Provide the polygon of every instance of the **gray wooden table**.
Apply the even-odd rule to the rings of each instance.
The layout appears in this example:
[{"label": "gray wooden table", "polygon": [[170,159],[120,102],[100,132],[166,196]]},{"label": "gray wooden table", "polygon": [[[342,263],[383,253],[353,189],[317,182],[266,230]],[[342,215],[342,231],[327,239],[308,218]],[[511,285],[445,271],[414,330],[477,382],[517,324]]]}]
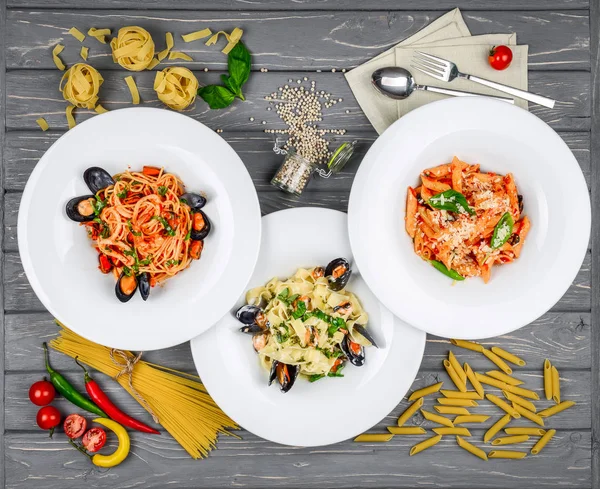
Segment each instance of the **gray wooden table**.
[{"label": "gray wooden table", "polygon": [[[244,39],[254,55],[254,70],[246,89],[247,101],[216,113],[200,101],[188,115],[218,130],[240,155],[254,179],[264,214],[298,204],[346,209],[351,185],[360,157],[334,179],[315,181],[300,200],[291,198],[269,186],[269,179],[281,159],[270,151],[274,141],[259,120],[277,128],[275,113],[266,111],[263,97],[292,78],[307,77],[345,100],[330,110],[323,126],[348,129],[345,139],[359,139],[362,155],[377,136],[355,102],[340,71],[354,67],[420,29],[447,10],[459,5],[473,34],[517,31],[519,42],[529,44],[530,88],[559,100],[554,111],[534,106],[530,110],[553,127],[574,152],[591,190],[594,211],[600,204],[600,127],[598,61],[598,26],[600,15],[598,0],[323,0],[300,0],[290,3],[277,0],[141,0],[0,0],[0,175],[3,190],[2,237],[2,309],[0,335],[0,399],[2,403],[0,481],[6,488],[170,487],[412,487],[430,485],[464,488],[600,487],[600,330],[600,259],[589,252],[571,288],[549,313],[525,328],[489,343],[504,345],[529,360],[523,375],[531,387],[541,390],[541,364],[548,356],[562,369],[563,395],[578,402],[577,407],[558,416],[552,425],[559,430],[551,445],[541,455],[518,462],[498,461],[483,462],[458,448],[454,440],[442,440],[440,447],[409,459],[408,448],[415,439],[398,437],[386,445],[344,443],[316,449],[283,447],[241,431],[242,440],[223,438],[208,460],[194,461],[168,436],[132,435],[133,453],[122,466],[108,471],[94,468],[59,437],[51,440],[34,425],[36,409],[27,399],[28,386],[43,373],[41,342],[55,336],[56,328],[27,282],[18,253],[16,235],[18,206],[24,186],[39,157],[66,129],[64,102],[56,88],[61,74],[54,68],[50,52],[58,41],[68,46],[62,56],[69,65],[77,60],[80,44],[66,32],[73,25],[84,31],[91,27],[145,26],[154,36],[161,50],[165,31],[181,34],[207,27],[229,30],[238,25],[245,29]],[[112,63],[108,49],[89,37],[90,61],[105,77],[103,104],[109,109],[128,106],[130,98],[122,79],[126,74]],[[188,64],[204,84],[216,80],[226,65],[222,53],[199,42],[179,47],[199,60]],[[439,376],[441,360],[447,353],[448,341],[429,336],[424,359],[415,386],[423,386]],[[146,355],[149,360],[189,372],[194,369],[188,344]],[[133,414],[148,417],[134,400],[106,379],[100,378],[121,406]],[[152,72],[135,75],[145,105],[160,106],[152,89]],[[79,374],[67,358],[55,355],[54,365],[79,380]],[[600,246],[600,217],[595,211],[591,248]],[[489,369],[486,360],[466,353],[462,356],[476,368]],[[405,406],[402,402],[378,427],[392,423]],[[52,129],[43,134],[34,122],[43,115]],[[92,116],[81,111],[77,116],[80,121]],[[63,412],[71,410],[60,401]]]}]

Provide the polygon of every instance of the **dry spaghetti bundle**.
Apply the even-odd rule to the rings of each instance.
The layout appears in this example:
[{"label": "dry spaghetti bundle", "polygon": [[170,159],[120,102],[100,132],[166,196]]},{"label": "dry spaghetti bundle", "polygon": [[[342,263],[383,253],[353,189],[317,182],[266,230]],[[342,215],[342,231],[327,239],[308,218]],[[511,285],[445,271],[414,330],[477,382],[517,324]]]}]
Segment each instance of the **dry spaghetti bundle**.
[{"label": "dry spaghetti bundle", "polygon": [[92,109],[97,105],[99,89],[104,80],[97,70],[88,64],[82,63],[77,63],[67,70],[62,77],[59,85],[59,89],[62,93],[65,100],[69,102],[74,106],[84,108]]},{"label": "dry spaghetti bundle", "polygon": [[147,68],[152,62],[155,50],[155,46],[151,36],[148,31],[138,26],[128,26],[120,29],[116,38],[112,39],[110,45],[112,49],[113,60],[126,69],[132,71],[141,71]]},{"label": "dry spaghetti bundle", "polygon": [[198,82],[196,77],[189,69],[182,67],[169,67],[156,73],[154,88],[157,93],[159,100],[172,109],[180,111],[186,108],[194,102],[198,88]]},{"label": "dry spaghetti bundle", "polygon": [[[214,402],[203,385],[196,377],[140,360],[135,363],[131,376],[121,375],[116,379],[146,410],[157,417],[159,422],[180,444],[194,459],[206,457],[215,446],[219,434],[233,435],[227,430],[239,428]],[[130,365],[135,356],[127,351],[115,351],[87,340],[64,327],[60,332],[60,336],[50,343],[54,349],[74,358],[111,377],[116,377],[123,371],[124,365],[119,363],[117,355],[127,357]]]}]

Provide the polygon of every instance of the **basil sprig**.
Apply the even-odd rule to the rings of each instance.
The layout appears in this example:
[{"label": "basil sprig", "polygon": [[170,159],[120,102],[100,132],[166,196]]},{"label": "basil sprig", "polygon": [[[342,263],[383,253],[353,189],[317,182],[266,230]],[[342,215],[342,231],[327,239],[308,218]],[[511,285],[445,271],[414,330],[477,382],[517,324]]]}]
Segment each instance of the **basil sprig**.
[{"label": "basil sprig", "polygon": [[464,195],[461,193],[452,189],[450,189],[432,196],[428,201],[429,205],[435,209],[451,211],[457,213],[467,213],[471,215],[475,215],[475,212],[469,205]]},{"label": "basil sprig", "polygon": [[228,54],[228,75],[222,74],[221,79],[224,85],[208,85],[198,89],[198,95],[209,104],[211,109],[220,109],[228,107],[234,100],[237,97],[244,101],[245,99],[242,90],[243,85],[247,82],[251,69],[251,54],[240,40]]},{"label": "basil sprig", "polygon": [[431,265],[445,275],[455,280],[460,281],[465,280],[465,278],[453,269],[448,269],[442,262],[434,260],[430,260]]},{"label": "basil sprig", "polygon": [[490,244],[491,248],[495,249],[499,248],[508,241],[513,232],[514,220],[509,212],[505,212],[500,219],[496,225],[493,232]]}]

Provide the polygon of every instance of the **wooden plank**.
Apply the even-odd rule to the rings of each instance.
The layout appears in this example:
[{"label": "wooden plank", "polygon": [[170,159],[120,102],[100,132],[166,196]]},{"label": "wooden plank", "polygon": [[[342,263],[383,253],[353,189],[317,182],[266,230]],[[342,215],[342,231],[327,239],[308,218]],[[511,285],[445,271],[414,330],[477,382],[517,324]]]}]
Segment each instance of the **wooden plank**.
[{"label": "wooden plank", "polygon": [[[185,114],[215,129],[221,128],[225,131],[252,131],[261,132],[267,129],[284,129],[283,125],[274,110],[268,111],[269,103],[263,98],[293,80],[309,78],[304,84],[309,87],[310,81],[315,81],[317,89],[330,93],[336,98],[342,98],[342,102],[323,110],[323,121],[318,125],[323,128],[357,131],[372,131],[371,125],[360,109],[342,73],[312,73],[294,72],[288,73],[253,73],[245,86],[246,102],[236,100],[229,108],[216,111],[210,110],[205,102],[199,99]],[[34,120],[41,116],[45,117],[52,130],[67,130],[65,114],[66,103],[58,89],[62,71],[54,70],[17,70],[7,72],[7,88],[6,125],[9,130],[39,129]],[[590,78],[587,72],[562,71],[558,72],[530,72],[529,77],[529,90],[554,98],[558,101],[554,110],[531,104],[531,112],[546,122],[555,130],[570,131],[588,131],[590,126]],[[100,102],[110,110],[131,106],[131,96],[123,79],[125,71],[104,70],[103,75],[105,80],[100,93]],[[153,89],[154,73],[146,71],[133,75],[140,91],[143,106],[154,107],[164,107],[158,100]],[[218,73],[195,72],[202,84],[218,82]],[[95,114],[79,108],[76,112],[76,120],[80,122]]]},{"label": "wooden plank", "polygon": [[444,437],[438,446],[408,460],[408,449],[423,438],[398,436],[385,444],[360,444],[349,441],[328,447],[310,448],[287,447],[270,443],[243,432],[243,441],[223,437],[209,458],[203,461],[191,461],[170,437],[133,434],[132,453],[121,467],[109,471],[95,468],[60,437],[50,438],[44,433],[8,433],[5,437],[7,465],[6,485],[12,489],[22,489],[42,486],[48,489],[80,488],[83,480],[89,487],[105,487],[108,483],[112,489],[123,489],[139,486],[150,489],[172,486],[182,489],[203,486],[212,488],[238,486],[253,488],[289,487],[300,488],[360,488],[395,487],[410,488],[425,484],[437,487],[492,489],[502,487],[544,487],[579,488],[590,487],[589,431],[558,431],[555,438],[539,455],[520,461],[492,460],[485,462],[469,454],[457,446],[454,437]]},{"label": "wooden plank", "polygon": [[[181,34],[209,27],[214,31],[221,30],[231,31],[236,25],[245,28],[244,41],[253,53],[256,66],[277,70],[352,68],[366,61],[431,23],[441,13],[421,10],[376,12],[355,11],[271,12],[239,12],[235,14],[213,11],[198,12],[152,11],[141,15],[134,11],[103,12],[83,10],[62,11],[44,10],[36,11],[10,10],[7,17],[7,65],[9,69],[24,68],[38,68],[55,69],[50,54],[53,45],[64,41],[66,48],[60,57],[68,63],[80,61],[78,55],[81,43],[66,33],[73,25],[86,32],[90,26],[107,27],[115,31],[122,26],[139,25],[147,29],[156,40],[159,50],[164,47],[164,31],[174,32],[177,48],[185,51],[198,61],[189,64],[194,67],[225,68],[226,58],[216,46],[208,47],[201,41],[186,44],[181,41]],[[465,19],[473,35],[495,32],[518,32],[520,43],[529,45],[530,69],[590,69],[588,10],[566,11],[538,11],[520,15],[500,11],[465,13]],[[99,69],[114,67],[109,48],[92,39],[85,42],[91,48],[89,60]]]},{"label": "wooden plank", "polygon": [[[33,169],[42,155],[63,133],[58,131],[44,132],[34,130],[32,131],[12,131],[7,133],[4,156],[5,180],[5,189],[12,191],[22,191]],[[272,134],[245,132],[225,132],[221,135],[233,148],[245,163],[256,187],[260,192],[272,189],[269,182],[283,159],[272,151],[274,140]],[[350,191],[355,173],[363,157],[378,135],[373,131],[368,132],[348,133],[344,136],[336,136],[331,145],[332,150],[342,141],[356,140],[358,144],[354,156],[343,171],[328,179],[314,178],[309,188],[315,191]],[[590,173],[590,141],[589,134],[584,132],[560,132],[559,134],[574,154],[580,165],[589,187]],[[17,223],[11,220],[7,225],[12,226]]]},{"label": "wooden plank", "polygon": [[593,141],[591,145],[592,177],[592,223],[591,238],[592,248],[595,252],[592,258],[593,273],[591,279],[595,293],[592,299],[592,321],[594,326],[591,341],[592,353],[592,389],[593,399],[591,416],[592,420],[591,445],[592,487],[600,487],[600,329],[600,296],[597,292],[600,288],[600,243],[600,218],[598,212],[600,208],[600,72],[600,2],[591,2],[590,10],[591,28],[591,79],[592,115],[591,132]]},{"label": "wooden plank", "polygon": [[[590,340],[591,336],[590,313],[549,312],[529,325],[512,333],[481,342],[487,347],[499,346],[522,356],[528,363],[524,368],[515,368],[516,372],[538,373],[545,358],[549,358],[559,369],[580,370],[589,370],[591,361]],[[6,372],[18,372],[43,368],[41,342],[49,341],[57,335],[58,328],[48,312],[8,314],[5,322],[6,348]],[[477,371],[488,371],[495,367],[481,354],[451,346],[448,340],[429,335],[420,369],[431,371],[441,370],[441,363],[451,349],[462,362],[467,362]],[[189,345],[185,344],[172,348],[144,353],[144,358],[151,362],[184,371],[193,371],[194,367]],[[66,356],[57,354],[52,357],[54,367],[64,372],[79,372],[79,368]]]},{"label": "wooden plank", "polygon": [[[470,10],[533,10],[546,9],[550,10],[583,9],[588,8],[589,0],[549,0],[541,3],[537,0],[497,0],[493,2],[486,0],[405,0],[400,4],[395,0],[338,0],[334,2],[326,0],[305,0],[293,2],[281,2],[277,0],[254,0],[250,2],[243,0],[204,0],[200,2],[192,0],[178,0],[169,4],[171,10],[261,10],[273,11],[278,10],[366,10],[370,11],[408,9],[449,10],[457,7]],[[8,8],[40,8],[47,9],[52,8],[67,9],[91,7],[95,9],[137,9],[144,10],[165,8],[165,0],[147,0],[142,3],[132,0],[8,0]]]}]

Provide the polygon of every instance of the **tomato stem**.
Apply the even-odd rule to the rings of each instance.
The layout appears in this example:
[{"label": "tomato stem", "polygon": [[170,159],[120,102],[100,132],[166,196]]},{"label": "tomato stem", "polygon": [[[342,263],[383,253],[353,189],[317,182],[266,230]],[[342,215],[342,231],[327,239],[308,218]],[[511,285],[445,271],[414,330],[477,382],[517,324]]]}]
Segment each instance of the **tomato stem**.
[{"label": "tomato stem", "polygon": [[80,452],[82,453],[91,460],[92,460],[92,456],[86,452],[84,448],[78,445],[71,439],[68,439],[69,443]]}]

